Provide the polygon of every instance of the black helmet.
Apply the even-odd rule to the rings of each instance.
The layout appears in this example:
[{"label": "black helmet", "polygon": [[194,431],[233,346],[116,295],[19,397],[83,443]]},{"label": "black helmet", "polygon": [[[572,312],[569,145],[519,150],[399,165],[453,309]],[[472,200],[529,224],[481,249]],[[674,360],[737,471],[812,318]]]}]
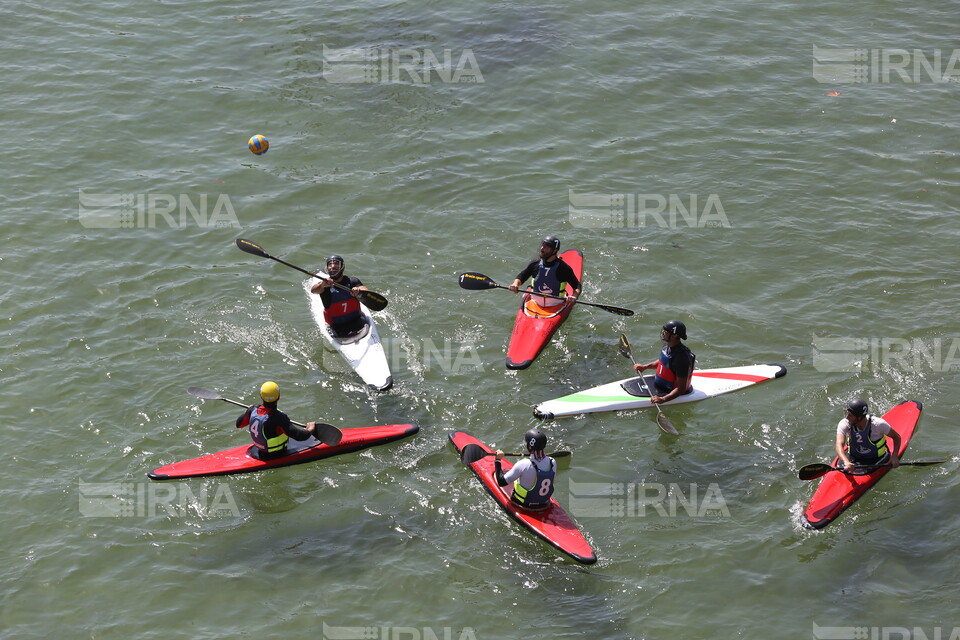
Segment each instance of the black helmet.
[{"label": "black helmet", "polygon": [[859,397],[848,402],[845,407],[846,411],[859,418],[867,416],[868,412],[868,406],[866,402]]},{"label": "black helmet", "polygon": [[533,451],[543,450],[546,446],[547,442],[547,437],[538,429],[534,428],[527,431],[524,436],[524,440],[528,450]]},{"label": "black helmet", "polygon": [[682,339],[687,339],[686,328],[683,322],[676,320],[672,320],[663,325],[662,329],[672,335],[675,335]]},{"label": "black helmet", "polygon": [[[343,273],[345,266],[344,260],[341,255],[334,254],[326,259],[326,263],[328,274],[334,277],[339,277]],[[332,269],[329,268],[332,263],[337,263],[340,265]]]},{"label": "black helmet", "polygon": [[557,237],[550,235],[544,237],[541,243],[541,246],[548,246],[555,250],[559,250],[560,245],[560,241]]}]

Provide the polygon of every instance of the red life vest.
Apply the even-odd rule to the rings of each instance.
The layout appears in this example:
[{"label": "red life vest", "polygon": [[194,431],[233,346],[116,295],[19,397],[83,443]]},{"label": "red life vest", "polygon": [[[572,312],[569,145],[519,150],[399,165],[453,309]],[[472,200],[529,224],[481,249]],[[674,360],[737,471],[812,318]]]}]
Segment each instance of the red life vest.
[{"label": "red life vest", "polygon": [[360,305],[359,300],[349,292],[335,287],[330,288],[330,306],[324,309],[324,318],[327,323],[331,325],[343,324],[354,321],[361,316]]}]

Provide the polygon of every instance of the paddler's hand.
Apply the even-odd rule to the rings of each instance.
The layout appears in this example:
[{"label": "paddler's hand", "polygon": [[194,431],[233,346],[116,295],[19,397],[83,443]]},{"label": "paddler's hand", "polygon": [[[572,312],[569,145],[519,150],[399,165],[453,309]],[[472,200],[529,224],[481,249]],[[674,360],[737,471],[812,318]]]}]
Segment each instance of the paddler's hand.
[{"label": "paddler's hand", "polygon": [[504,453],[502,450],[498,449],[495,454],[495,456],[496,460],[500,460],[504,458]]},{"label": "paddler's hand", "polygon": [[900,466],[900,462],[898,458],[895,454],[891,453],[890,458],[891,466],[892,468],[896,468]]},{"label": "paddler's hand", "polygon": [[506,288],[515,294],[519,292],[519,288],[521,284],[519,280],[513,280],[515,281]]},{"label": "paddler's hand", "polygon": [[633,365],[633,370],[634,368],[635,373],[639,374],[643,371],[649,368],[647,365],[638,363]]},{"label": "paddler's hand", "polygon": [[307,422],[305,426],[307,431],[309,431],[311,434],[315,434],[316,424],[318,424],[314,421],[312,422]]}]

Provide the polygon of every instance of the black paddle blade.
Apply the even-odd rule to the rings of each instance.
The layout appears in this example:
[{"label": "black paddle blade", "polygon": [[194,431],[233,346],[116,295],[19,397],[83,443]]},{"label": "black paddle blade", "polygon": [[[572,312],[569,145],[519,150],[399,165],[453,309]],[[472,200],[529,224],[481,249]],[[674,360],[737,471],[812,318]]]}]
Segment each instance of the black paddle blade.
[{"label": "black paddle blade", "polygon": [[187,390],[190,394],[203,399],[219,400],[223,398],[220,395],[213,391],[206,389],[198,387],[190,386]]},{"label": "black paddle blade", "polygon": [[628,341],[625,335],[621,334],[619,342],[619,352],[625,357],[629,359],[633,360],[632,352]]},{"label": "black paddle blade", "polygon": [[236,238],[236,245],[245,252],[261,257],[269,258],[271,257],[263,248],[256,244],[247,240],[240,238]]},{"label": "black paddle blade", "polygon": [[367,290],[362,290],[357,293],[357,298],[372,311],[380,311],[387,307],[388,302],[386,298],[380,294]]},{"label": "black paddle blade", "polygon": [[604,310],[617,315],[629,317],[634,315],[634,311],[624,308],[611,305],[593,303],[592,306],[596,306]]},{"label": "black paddle blade", "polygon": [[324,444],[331,446],[339,444],[343,436],[342,431],[332,425],[319,422],[315,424],[314,431],[314,437]]},{"label": "black paddle blade", "polygon": [[459,284],[461,288],[472,290],[484,290],[498,287],[496,283],[486,275],[474,272],[466,272],[459,275]]},{"label": "black paddle blade", "polygon": [[810,480],[818,478],[836,469],[829,464],[819,463],[807,464],[799,470],[798,474],[799,480]]}]

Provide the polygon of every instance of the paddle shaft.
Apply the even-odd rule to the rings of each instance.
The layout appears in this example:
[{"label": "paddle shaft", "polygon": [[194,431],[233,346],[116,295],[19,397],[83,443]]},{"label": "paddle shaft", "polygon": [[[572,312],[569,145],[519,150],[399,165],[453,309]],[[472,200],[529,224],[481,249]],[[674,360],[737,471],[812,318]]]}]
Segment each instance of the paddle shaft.
[{"label": "paddle shaft", "polygon": [[[801,480],[810,480],[818,478],[832,471],[838,471],[842,473],[849,474],[856,470],[863,471],[874,471],[881,468],[891,468],[893,463],[887,463],[879,465],[868,465],[856,467],[852,469],[848,469],[844,467],[836,467],[823,463],[813,463],[804,466],[799,470],[798,475]],[[938,460],[914,461],[900,462],[898,466],[927,466],[945,463],[947,459],[940,459]]]},{"label": "paddle shaft", "polygon": [[[249,405],[244,404],[240,402],[226,398],[221,397],[220,399],[231,404],[242,407],[247,408]],[[305,428],[306,426],[305,424],[292,420],[290,422],[298,427]]]},{"label": "paddle shaft", "polygon": [[[679,435],[674,426],[663,412],[659,403],[653,403],[652,399],[655,391],[654,387],[641,372],[639,376],[647,388],[651,398],[651,402],[656,408],[658,412],[657,424],[663,431],[671,435]],[[625,334],[621,334],[620,341],[620,350],[622,354],[629,358],[634,365],[637,364],[628,341]]]},{"label": "paddle shaft", "polygon": [[[325,279],[330,279],[330,275],[320,269],[315,273],[302,268],[270,254],[265,251],[262,247],[239,237],[236,241],[237,247],[248,253],[273,260],[307,275],[314,278]],[[386,305],[387,301],[382,295],[368,290],[365,290],[360,292],[358,297],[362,297],[365,303],[375,311],[382,310]],[[333,286],[339,289],[353,293],[352,288],[333,281]]]},{"label": "paddle shaft", "polygon": [[[610,305],[595,303],[574,299],[572,303],[596,307],[615,314],[628,316],[633,315],[633,311],[628,309],[617,307]],[[549,298],[563,300],[568,300],[567,296],[560,296],[549,294],[530,292],[533,295]],[[507,290],[511,290],[508,287],[496,284],[495,287]]]},{"label": "paddle shaft", "polygon": [[[510,291],[510,288],[497,283],[487,276],[483,274],[472,272],[468,272],[460,275],[460,286],[465,289],[476,290],[495,288],[503,289]],[[616,306],[597,303],[586,302],[575,298],[574,303],[600,308],[611,313],[624,316],[631,316],[635,314],[632,310]],[[533,292],[529,292],[533,295],[549,298],[563,300],[567,300],[566,296],[562,296]]]}]

